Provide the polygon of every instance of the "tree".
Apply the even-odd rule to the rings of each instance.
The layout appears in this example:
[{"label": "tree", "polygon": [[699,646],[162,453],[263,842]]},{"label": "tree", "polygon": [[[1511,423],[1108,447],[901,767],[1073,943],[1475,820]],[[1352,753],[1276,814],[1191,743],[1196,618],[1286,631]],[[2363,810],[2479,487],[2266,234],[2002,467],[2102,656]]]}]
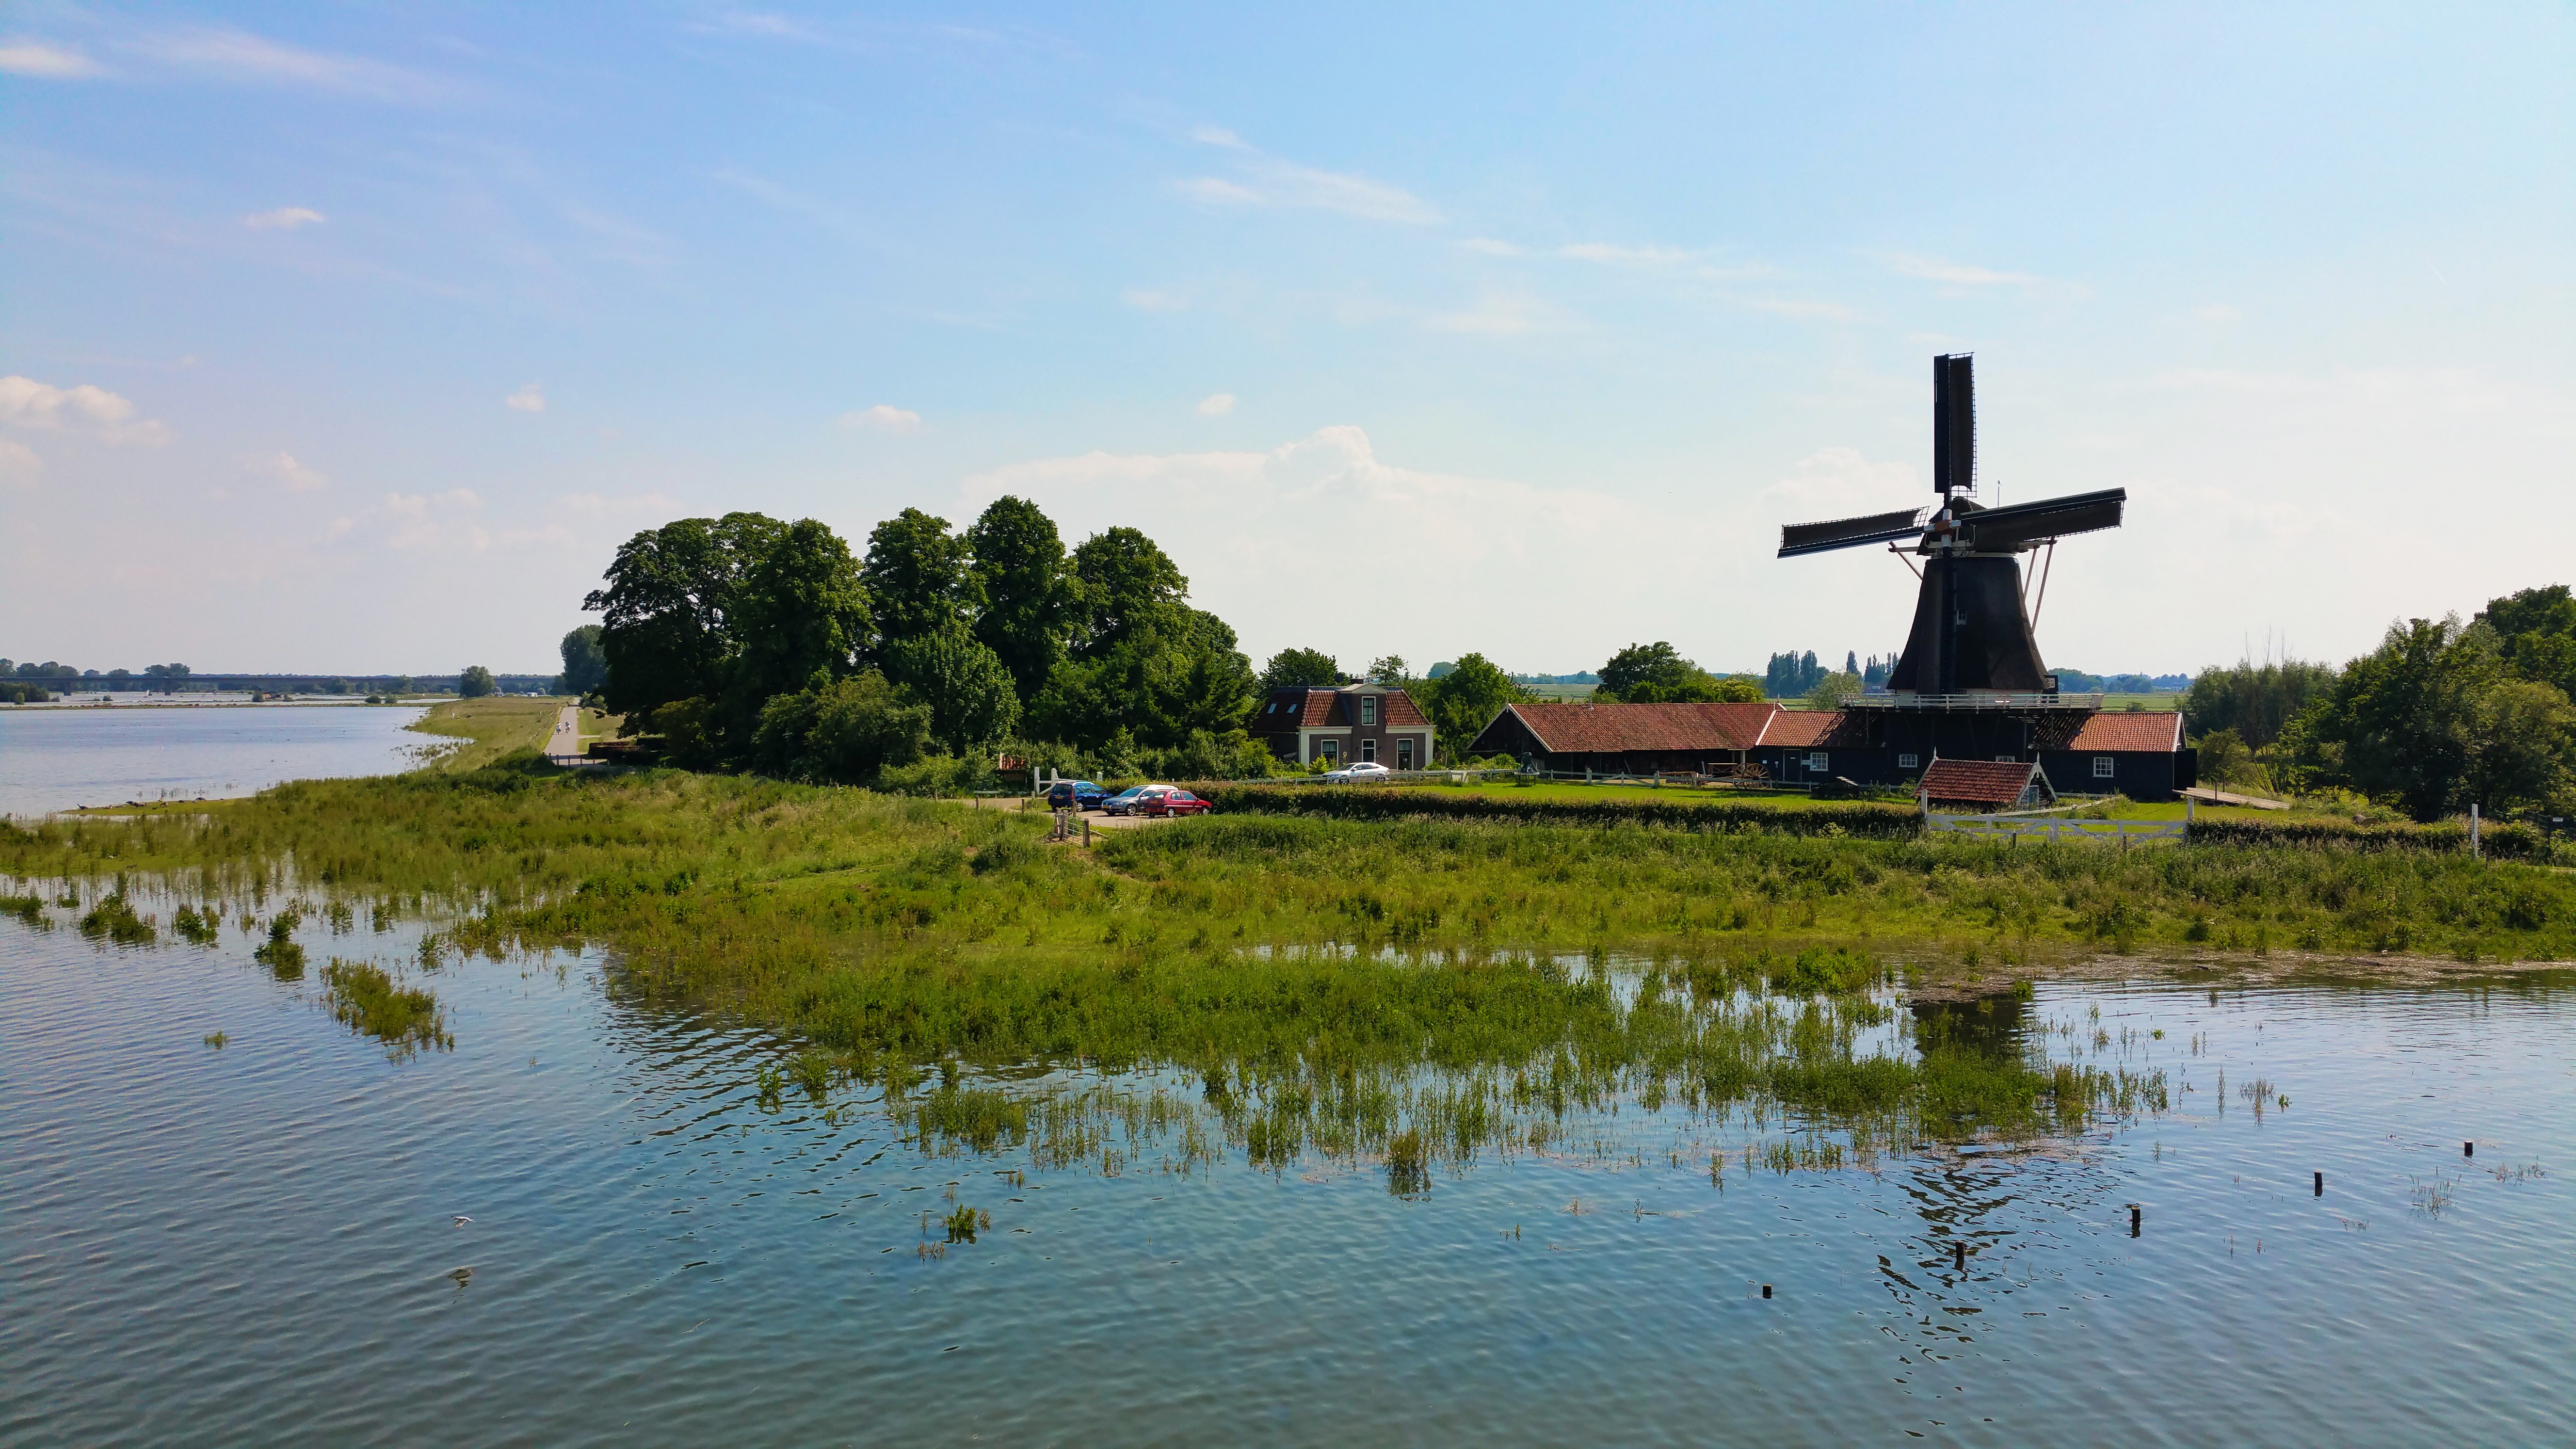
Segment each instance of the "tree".
[{"label": "tree", "polygon": [[2292,660],[2258,665],[2246,660],[2234,666],[2206,668],[2195,676],[2181,704],[2186,720],[2195,732],[2234,731],[2249,749],[2268,748],[2307,704],[2333,685],[2337,672],[2329,665]]},{"label": "tree", "polygon": [[931,733],[961,757],[1009,734],[1017,726],[1021,711],[1010,674],[994,651],[973,637],[962,623],[952,622],[939,630],[890,641],[884,650],[889,676],[931,711]]},{"label": "tree", "polygon": [[1340,683],[1341,676],[1336,658],[1319,650],[1290,647],[1274,654],[1262,670],[1259,683],[1264,690],[1297,686],[1330,686]]},{"label": "tree", "polygon": [[909,507],[895,518],[879,524],[871,533],[861,578],[875,613],[880,648],[888,642],[934,633],[952,624],[970,624],[982,603],[967,539],[951,532],[948,521]]},{"label": "tree", "polygon": [[1715,677],[1679,655],[1668,642],[1660,641],[1652,645],[1633,644],[1612,657],[1600,670],[1601,683],[1592,696],[1600,702],[1654,703],[1757,702],[1764,696],[1762,686],[1745,676]]},{"label": "tree", "polygon": [[725,687],[727,670],[740,646],[734,617],[741,581],[786,526],[761,514],[738,512],[716,519],[684,519],[638,533],[620,547],[607,572],[605,587],[586,596],[583,608],[605,615],[600,643],[609,670],[604,694],[610,710],[639,717],[680,699],[717,697]]},{"label": "tree", "polygon": [[1104,656],[1072,659],[1059,666],[1030,713],[1037,734],[1103,751],[1120,734],[1142,747],[1169,748],[1182,744],[1194,729],[1221,736],[1238,729],[1253,704],[1256,678],[1247,659],[1236,649],[1234,631],[1213,615],[1186,608],[1128,631]]},{"label": "tree", "polygon": [[477,665],[466,668],[460,677],[458,688],[458,697],[468,699],[485,697],[497,693],[497,684],[491,671],[483,666]]},{"label": "tree", "polygon": [[1389,684],[1400,683],[1408,677],[1408,664],[1401,655],[1387,655],[1374,660],[1369,664],[1368,680],[1373,683]]},{"label": "tree", "polygon": [[1035,504],[1011,495],[996,499],[967,531],[966,540],[983,605],[974,625],[975,637],[995,654],[1009,672],[1021,703],[1034,700],[1063,652],[1073,603],[1067,556],[1055,525]]},{"label": "tree", "polygon": [[1171,559],[1144,534],[1133,528],[1113,527],[1088,539],[1073,552],[1074,602],[1070,647],[1074,658],[1088,660],[1103,659],[1137,629],[1169,625],[1185,607],[1188,583]]},{"label": "tree", "polygon": [[1846,662],[1842,672],[1857,676],[1861,674],[1862,667],[1855,651],[1847,650]]},{"label": "tree", "polygon": [[1462,757],[1469,744],[1510,704],[1529,697],[1481,653],[1463,654],[1443,676],[1416,688],[1417,702],[1432,720],[1437,748],[1453,757]]},{"label": "tree", "polygon": [[755,754],[765,768],[784,778],[843,784],[869,784],[883,769],[916,763],[925,753],[932,731],[932,711],[926,706],[908,701],[879,672],[869,672],[765,701],[753,737]]},{"label": "tree", "polygon": [[1810,708],[1823,710],[1838,709],[1849,700],[1863,693],[1865,686],[1857,673],[1838,673],[1823,676],[1807,692],[1806,701]]},{"label": "tree", "polygon": [[[190,667],[183,663],[147,665],[144,672],[147,676],[158,678],[185,679],[191,672]],[[0,661],[0,665],[5,665],[5,661]]]},{"label": "tree", "polygon": [[2510,667],[2524,679],[2548,683],[2576,697],[2576,598],[2565,584],[2523,590],[2491,601],[2474,622],[2486,622],[2498,634]]},{"label": "tree", "polygon": [[826,525],[807,518],[769,537],[760,555],[749,563],[737,588],[730,629],[736,648],[722,684],[732,712],[748,725],[767,698],[851,674],[870,636],[871,603],[848,545]]},{"label": "tree", "polygon": [[592,624],[578,627],[564,635],[560,643],[563,670],[556,681],[555,692],[562,695],[585,696],[605,685],[608,663],[600,644],[603,626]]}]

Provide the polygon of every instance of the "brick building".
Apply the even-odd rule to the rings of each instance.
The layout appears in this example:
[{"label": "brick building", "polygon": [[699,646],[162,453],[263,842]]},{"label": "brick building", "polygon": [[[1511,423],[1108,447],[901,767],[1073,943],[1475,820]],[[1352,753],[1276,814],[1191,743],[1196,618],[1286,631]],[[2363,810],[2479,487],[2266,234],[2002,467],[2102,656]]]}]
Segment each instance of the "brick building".
[{"label": "brick building", "polygon": [[1366,684],[1346,686],[1293,686],[1274,689],[1245,725],[1251,736],[1264,741],[1278,758],[1303,765],[1322,758],[1337,764],[1374,762],[1399,771],[1429,768],[1434,746],[1434,728],[1402,688],[1390,685]]}]

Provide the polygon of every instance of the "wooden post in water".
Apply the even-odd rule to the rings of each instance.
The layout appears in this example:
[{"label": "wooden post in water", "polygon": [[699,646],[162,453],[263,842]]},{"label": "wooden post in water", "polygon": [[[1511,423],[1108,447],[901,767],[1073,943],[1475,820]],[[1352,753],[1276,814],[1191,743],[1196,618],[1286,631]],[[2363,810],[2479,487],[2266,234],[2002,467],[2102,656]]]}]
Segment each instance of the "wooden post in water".
[{"label": "wooden post in water", "polygon": [[2129,1207],[2131,1221],[2130,1226],[2130,1235],[2134,1238],[2141,1236],[2142,1214],[2142,1205],[2131,1203]]},{"label": "wooden post in water", "polygon": [[1964,1272],[1966,1251],[1964,1242],[1954,1242],[1954,1271]]},{"label": "wooden post in water", "polygon": [[1761,1296],[1767,1300],[1772,1298],[1773,1294],[1773,1286],[1767,1283],[1762,1285],[1761,1290]]},{"label": "wooden post in water", "polygon": [[2313,1181],[2313,1195],[2321,1198],[2323,1190],[2323,1171],[2315,1171]]},{"label": "wooden post in water", "polygon": [[2463,1154],[2464,1158],[2471,1158],[2474,1154],[2474,1141],[2464,1141],[2463,1146]]}]

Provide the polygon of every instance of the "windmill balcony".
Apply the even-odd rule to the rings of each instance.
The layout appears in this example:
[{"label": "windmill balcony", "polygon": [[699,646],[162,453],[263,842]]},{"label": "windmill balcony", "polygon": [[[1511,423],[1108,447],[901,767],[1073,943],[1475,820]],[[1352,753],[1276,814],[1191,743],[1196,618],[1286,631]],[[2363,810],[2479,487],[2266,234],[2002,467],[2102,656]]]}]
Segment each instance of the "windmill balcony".
[{"label": "windmill balcony", "polygon": [[2037,693],[1979,691],[1953,694],[1926,694],[1906,692],[1870,693],[1845,700],[1846,707],[1868,709],[1997,710],[2055,709],[2093,711],[2100,709],[2104,697],[2098,693]]}]

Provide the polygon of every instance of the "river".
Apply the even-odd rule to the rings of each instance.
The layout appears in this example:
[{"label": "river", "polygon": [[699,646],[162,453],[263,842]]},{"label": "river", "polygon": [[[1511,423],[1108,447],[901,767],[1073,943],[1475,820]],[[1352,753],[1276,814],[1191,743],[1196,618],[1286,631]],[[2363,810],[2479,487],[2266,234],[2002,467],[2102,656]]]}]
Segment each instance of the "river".
[{"label": "river", "polygon": [[0,815],[36,815],[75,807],[248,795],[287,779],[380,775],[409,768],[434,741],[407,728],[425,713],[421,708],[350,705],[122,705],[0,707]]},{"label": "river", "polygon": [[[0,1439],[12,1444],[1439,1443],[2399,1444],[2565,1442],[2576,1361],[2576,1096],[2568,978],[2438,990],[2061,985],[2005,1007],[1995,1031],[2056,1056],[2167,1074],[2169,1106],[2015,1151],[1901,1147],[1860,1168],[1748,1171],[1741,1154],[1794,1136],[1797,1122],[1626,1100],[1568,1123],[1554,1150],[1485,1155],[1394,1193],[1384,1164],[1303,1156],[1273,1172],[1230,1150],[1181,1164],[1170,1132],[1113,1131],[1075,1161],[1012,1146],[942,1155],[888,1116],[873,1085],[765,1094],[760,1074],[784,1049],[759,1033],[632,1003],[595,955],[418,964],[417,925],[306,919],[310,955],[379,960],[438,993],[456,1045],[398,1057],[331,1018],[317,980],[278,981],[232,919],[215,946],[93,943],[57,904],[0,926]],[[1078,1073],[1059,1079],[1194,1100],[1191,1082]],[[962,1205],[990,1224],[952,1246],[937,1222]]]}]

